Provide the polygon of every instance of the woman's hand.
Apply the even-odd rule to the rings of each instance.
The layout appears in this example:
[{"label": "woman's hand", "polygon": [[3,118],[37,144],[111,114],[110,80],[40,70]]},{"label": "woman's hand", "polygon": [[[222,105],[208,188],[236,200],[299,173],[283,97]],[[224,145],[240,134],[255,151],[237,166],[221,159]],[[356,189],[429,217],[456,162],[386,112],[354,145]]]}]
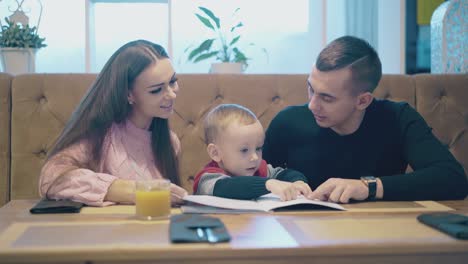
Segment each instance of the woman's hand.
[{"label": "woman's hand", "polygon": [[186,190],[176,185],[171,183],[170,189],[171,195],[171,204],[174,205],[179,205],[183,203],[183,199],[182,198],[188,194]]},{"label": "woman's hand", "polygon": [[[118,203],[135,204],[135,180],[128,180],[116,179],[110,186],[104,199],[105,201],[109,201]],[[170,189],[171,197],[171,205],[179,205],[183,203],[182,197],[188,194],[186,190],[176,185],[171,183]]]},{"label": "woman's hand", "polygon": [[106,201],[114,202],[117,203],[134,204],[135,202],[135,181],[131,180],[128,180],[116,179],[110,186],[104,199]]}]

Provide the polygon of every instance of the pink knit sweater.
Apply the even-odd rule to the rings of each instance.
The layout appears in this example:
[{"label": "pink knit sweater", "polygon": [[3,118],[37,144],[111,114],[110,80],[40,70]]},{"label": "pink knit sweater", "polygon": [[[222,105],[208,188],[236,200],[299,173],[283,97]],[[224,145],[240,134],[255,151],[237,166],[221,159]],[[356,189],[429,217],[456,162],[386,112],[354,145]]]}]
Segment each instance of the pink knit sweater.
[{"label": "pink knit sweater", "polygon": [[[154,159],[151,148],[151,135],[150,131],[138,128],[129,119],[126,123],[112,125],[104,141],[102,155],[98,171],[93,171],[85,167],[89,162],[91,148],[85,140],[71,146],[58,153],[48,160],[42,169],[39,182],[39,194],[50,199],[70,199],[94,206],[104,206],[114,204],[103,200],[111,183],[117,179],[134,180],[141,178],[163,178],[154,164]],[[180,151],[180,142],[175,133],[170,132],[177,155]]]}]

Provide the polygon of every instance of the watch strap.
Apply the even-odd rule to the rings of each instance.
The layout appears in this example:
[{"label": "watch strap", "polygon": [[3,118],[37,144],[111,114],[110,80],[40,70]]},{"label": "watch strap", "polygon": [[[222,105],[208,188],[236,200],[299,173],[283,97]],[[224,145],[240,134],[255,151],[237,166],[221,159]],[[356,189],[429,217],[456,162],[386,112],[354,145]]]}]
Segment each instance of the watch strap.
[{"label": "watch strap", "polygon": [[368,187],[369,192],[368,196],[366,200],[374,200],[376,199],[377,185],[377,181],[375,177],[371,176],[364,176],[366,177],[361,177],[361,179]]}]

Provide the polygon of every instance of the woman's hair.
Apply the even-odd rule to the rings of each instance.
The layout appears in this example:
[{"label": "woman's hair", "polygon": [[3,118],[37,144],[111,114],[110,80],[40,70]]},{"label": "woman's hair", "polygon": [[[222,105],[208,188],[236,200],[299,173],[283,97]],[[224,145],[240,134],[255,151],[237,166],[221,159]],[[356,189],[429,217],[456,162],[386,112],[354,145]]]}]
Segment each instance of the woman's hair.
[{"label": "woman's hair", "polygon": [[357,94],[364,92],[372,92],[377,87],[382,75],[382,69],[381,62],[377,53],[373,47],[369,43],[362,39],[351,36],[345,36],[337,39],[328,44],[320,53],[316,61],[315,65],[317,69],[324,72],[342,69],[348,67],[351,69],[354,84],[353,92]]},{"label": "woman's hair", "polygon": [[226,129],[229,124],[236,122],[241,125],[250,125],[254,123],[258,120],[256,116],[252,111],[245,107],[237,104],[220,104],[211,110],[206,116],[204,122],[204,126],[205,142],[207,145],[214,142],[219,133],[223,130]]},{"label": "woman's hair", "polygon": [[[114,122],[121,123],[126,120],[131,110],[131,106],[128,102],[128,94],[132,90],[135,79],[150,65],[161,59],[169,58],[166,52],[160,45],[144,40],[137,40],[128,43],[121,47],[110,57],[95,81],[84,96],[64,128],[61,134],[48,154],[49,158],[73,144],[86,139],[91,149],[91,163],[86,166],[96,169],[101,159],[102,149],[107,132]],[[167,119],[153,118],[150,126],[152,143],[152,148],[156,166],[163,176],[169,178],[174,184],[180,184],[179,176],[178,161],[172,142]]]}]

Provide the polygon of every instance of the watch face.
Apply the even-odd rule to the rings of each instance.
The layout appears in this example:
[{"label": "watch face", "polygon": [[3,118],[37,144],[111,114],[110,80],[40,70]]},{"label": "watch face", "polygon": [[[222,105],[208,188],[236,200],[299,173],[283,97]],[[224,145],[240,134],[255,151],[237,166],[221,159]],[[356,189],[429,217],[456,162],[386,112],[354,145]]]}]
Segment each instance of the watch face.
[{"label": "watch face", "polygon": [[360,178],[362,179],[361,180],[365,182],[367,185],[376,183],[377,182],[375,177],[373,176],[364,176]]}]

